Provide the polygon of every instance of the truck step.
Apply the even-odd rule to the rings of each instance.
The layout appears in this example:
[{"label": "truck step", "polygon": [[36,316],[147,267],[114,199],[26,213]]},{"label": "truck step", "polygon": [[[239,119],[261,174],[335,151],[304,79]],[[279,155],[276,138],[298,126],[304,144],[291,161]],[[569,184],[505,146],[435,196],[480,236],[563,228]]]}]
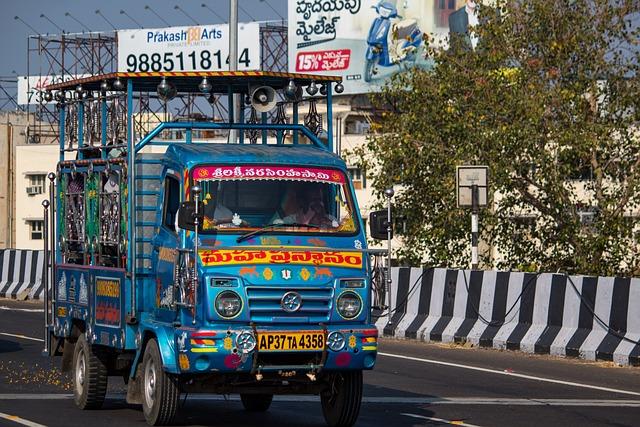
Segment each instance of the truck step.
[{"label": "truck step", "polygon": [[136,206],[136,211],[139,212],[154,212],[158,210],[158,207],[156,206]]},{"label": "truck step", "polygon": [[156,225],[157,224],[153,221],[140,221],[135,223],[136,227],[155,227]]},{"label": "truck step", "polygon": [[142,158],[144,159],[138,159],[134,162],[137,164],[159,165],[162,164],[162,159]]}]

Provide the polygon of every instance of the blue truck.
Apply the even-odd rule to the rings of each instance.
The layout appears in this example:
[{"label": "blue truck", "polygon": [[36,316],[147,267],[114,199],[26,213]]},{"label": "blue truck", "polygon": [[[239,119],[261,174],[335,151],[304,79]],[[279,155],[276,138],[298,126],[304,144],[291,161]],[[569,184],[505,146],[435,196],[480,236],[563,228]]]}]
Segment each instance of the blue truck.
[{"label": "blue truck", "polygon": [[[371,317],[373,251],[368,249],[362,221],[345,162],[332,151],[332,93],[342,91],[340,78],[259,71],[254,72],[112,73],[51,85],[44,97],[56,100],[60,118],[60,160],[55,173],[50,173],[50,205],[45,201],[46,222],[52,238],[45,240],[46,257],[50,258],[45,303],[45,355],[61,357],[63,371],[72,372],[75,404],[82,409],[96,409],[104,402],[109,376],[125,378],[128,403],[141,404],[148,425],[164,425],[173,422],[181,393],[237,393],[248,411],[267,411],[275,394],[319,394],[323,414],[329,426],[351,426],[358,417],[362,394],[362,372],[375,366],[378,334]],[[171,120],[166,105],[178,97],[229,99],[227,115],[212,120]],[[326,101],[326,133],[316,103]],[[301,124],[299,107],[307,104],[310,110]],[[239,109],[233,96],[244,101]],[[161,113],[150,111],[155,102]]]}]

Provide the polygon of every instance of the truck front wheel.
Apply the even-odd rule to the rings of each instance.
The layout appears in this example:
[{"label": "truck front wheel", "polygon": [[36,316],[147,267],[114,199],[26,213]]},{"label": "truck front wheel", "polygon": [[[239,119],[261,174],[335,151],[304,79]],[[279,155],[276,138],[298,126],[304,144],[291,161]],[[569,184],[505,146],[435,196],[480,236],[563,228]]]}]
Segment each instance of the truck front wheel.
[{"label": "truck front wheel", "polygon": [[179,398],[179,390],[177,378],[174,376],[166,373],[162,368],[162,361],[158,345],[156,339],[150,339],[146,347],[142,364],[143,393],[142,405],[145,418],[148,424],[153,426],[170,424],[173,420],[177,409]]},{"label": "truck front wheel", "polygon": [[246,410],[250,412],[264,412],[268,410],[273,398],[273,394],[242,394],[240,395],[243,406]]},{"label": "truck front wheel", "polygon": [[108,382],[107,369],[96,347],[89,344],[86,339],[85,334],[81,334],[78,339],[75,345],[73,359],[73,368],[74,402],[81,409],[99,409],[104,401]]},{"label": "truck front wheel", "polygon": [[331,427],[350,427],[356,422],[360,410],[363,386],[362,381],[362,371],[349,371],[332,374],[328,379],[328,388],[321,393],[321,402],[323,414],[327,425]]}]

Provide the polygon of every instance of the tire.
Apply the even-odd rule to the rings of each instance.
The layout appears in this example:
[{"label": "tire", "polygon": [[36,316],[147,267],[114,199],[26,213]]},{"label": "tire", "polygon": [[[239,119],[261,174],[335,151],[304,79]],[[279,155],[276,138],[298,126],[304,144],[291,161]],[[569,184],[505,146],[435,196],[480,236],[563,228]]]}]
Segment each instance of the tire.
[{"label": "tire", "polygon": [[178,406],[179,398],[179,390],[177,378],[164,372],[160,353],[156,339],[151,339],[147,344],[143,358],[142,367],[142,403],[144,416],[148,424],[153,426],[170,424],[173,420]]},{"label": "tire", "polygon": [[361,403],[363,387],[362,371],[348,371],[332,374],[329,378],[329,386],[327,390],[321,393],[321,402],[323,415],[328,426],[333,427],[351,427],[358,419]]},{"label": "tire", "polygon": [[78,339],[75,345],[73,359],[73,377],[74,403],[81,409],[85,410],[101,408],[105,398],[108,380],[107,369],[103,361],[105,356],[96,347],[91,345],[86,341],[85,334],[81,334]]},{"label": "tire", "polygon": [[364,81],[368,83],[372,81],[375,62],[374,60],[366,60],[364,74]]},{"label": "tire", "polygon": [[241,394],[240,396],[243,405],[246,411],[253,412],[264,412],[268,410],[271,404],[273,398],[273,394]]}]

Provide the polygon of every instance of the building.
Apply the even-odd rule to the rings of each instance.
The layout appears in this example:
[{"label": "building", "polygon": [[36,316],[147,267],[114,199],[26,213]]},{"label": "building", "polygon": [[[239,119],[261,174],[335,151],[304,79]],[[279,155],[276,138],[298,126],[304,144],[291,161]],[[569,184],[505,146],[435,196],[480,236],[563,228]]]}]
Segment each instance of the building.
[{"label": "building", "polygon": [[[36,121],[34,114],[17,111],[0,112],[0,248],[20,248],[22,243],[18,243],[17,238],[20,233],[18,230],[21,225],[16,219],[16,204],[30,197],[23,186],[23,180],[29,183],[33,182],[31,191],[35,192],[41,181],[39,177],[31,177],[16,171],[16,162],[20,156],[17,152],[18,148],[30,145],[38,147],[48,141],[38,141],[31,137],[34,132],[30,131]],[[17,177],[20,182],[16,182]],[[22,188],[22,192],[17,191]]]},{"label": "building", "polygon": [[59,148],[57,144],[17,144],[15,152],[15,200],[13,220],[14,228],[13,247],[21,249],[43,249],[44,215],[43,201],[49,198],[49,186],[50,182],[47,176],[49,172],[55,172],[59,156]]}]

